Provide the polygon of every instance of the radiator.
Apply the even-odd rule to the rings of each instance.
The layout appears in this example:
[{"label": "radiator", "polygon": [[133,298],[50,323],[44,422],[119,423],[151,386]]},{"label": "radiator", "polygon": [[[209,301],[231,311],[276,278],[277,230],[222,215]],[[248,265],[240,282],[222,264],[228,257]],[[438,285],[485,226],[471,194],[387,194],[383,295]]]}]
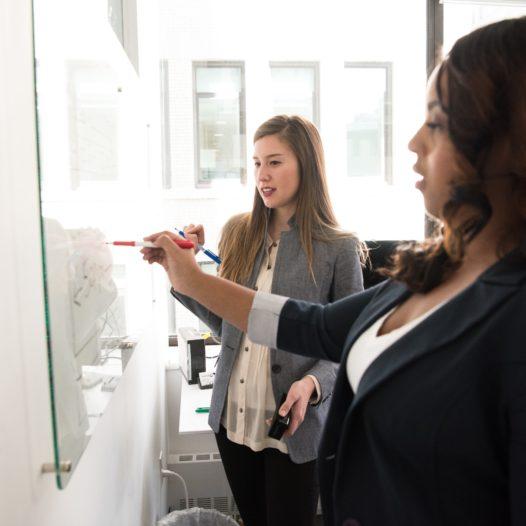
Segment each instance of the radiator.
[{"label": "radiator", "polygon": [[[169,455],[167,468],[176,472],[184,478],[187,485],[189,501],[189,507],[198,507],[208,509],[215,509],[223,514],[231,516],[235,519],[239,518],[239,513],[231,492],[223,467],[219,453],[214,453],[176,454]],[[185,509],[186,505],[184,491],[181,482],[175,478],[169,478],[168,483],[167,499],[170,511]]]}]

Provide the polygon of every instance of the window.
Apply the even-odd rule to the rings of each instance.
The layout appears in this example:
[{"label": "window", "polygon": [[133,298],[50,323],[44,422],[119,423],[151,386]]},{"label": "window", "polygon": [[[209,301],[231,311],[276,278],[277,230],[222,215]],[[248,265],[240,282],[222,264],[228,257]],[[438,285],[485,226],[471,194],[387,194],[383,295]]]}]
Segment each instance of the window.
[{"label": "window", "polygon": [[208,185],[213,179],[238,179],[245,183],[246,179],[244,68],[243,63],[215,62],[206,62],[204,63],[194,63],[194,107],[197,180],[198,185]]},{"label": "window", "polygon": [[[269,0],[257,24],[268,31],[254,30],[253,13],[242,0],[215,3],[186,0],[160,0],[160,56],[168,61],[171,189],[163,194],[162,220],[167,224],[181,227],[191,222],[204,224],[206,231],[206,244],[216,250],[222,225],[233,215],[251,209],[255,187],[252,158],[254,133],[263,122],[276,113],[299,113],[317,124],[323,141],[329,190],[337,218],[343,228],[355,232],[363,239],[420,239],[424,233],[424,210],[421,195],[414,187],[416,176],[412,170],[414,155],[406,145],[424,120],[426,72],[426,3],[421,0],[360,2],[305,3],[298,0]],[[347,130],[352,141],[359,124],[375,131],[375,139],[367,144],[354,164],[348,162]],[[276,33],[274,17],[278,11],[282,20],[295,20],[301,12],[301,23],[286,24],[287,39],[271,37]],[[354,122],[350,117],[353,111],[358,118],[361,111],[373,120]],[[365,148],[379,152],[378,158],[365,154]],[[360,175],[349,172],[349,165],[354,169],[361,166]],[[403,32],[392,20],[403,20]],[[359,89],[364,82],[370,83],[365,91]],[[240,184],[246,172],[246,184]]]},{"label": "window", "polygon": [[319,84],[318,73],[318,63],[312,63],[274,62],[270,64],[271,69],[273,113],[276,115],[282,114],[295,115],[300,115],[310,120],[319,126],[319,103],[318,88]]},{"label": "window", "polygon": [[391,65],[387,63],[347,63],[344,82],[347,95],[345,110],[347,161],[347,175],[353,177],[382,176],[387,182],[392,183],[391,121]]},{"label": "window", "polygon": [[444,8],[444,53],[447,53],[457,39],[478,27],[507,18],[517,17],[526,15],[526,1],[516,0],[479,0],[475,1],[469,0],[443,0]]}]

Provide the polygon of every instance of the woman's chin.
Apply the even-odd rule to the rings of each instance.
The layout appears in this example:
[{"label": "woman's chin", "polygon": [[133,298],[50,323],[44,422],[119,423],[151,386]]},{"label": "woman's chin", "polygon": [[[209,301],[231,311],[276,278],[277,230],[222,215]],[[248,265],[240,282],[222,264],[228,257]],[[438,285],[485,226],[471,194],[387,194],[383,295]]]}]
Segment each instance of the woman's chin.
[{"label": "woman's chin", "polygon": [[268,198],[262,197],[263,203],[265,207],[270,208],[275,208],[275,204],[272,198]]},{"label": "woman's chin", "polygon": [[425,187],[425,183],[423,177],[415,182],[415,188],[422,192],[423,192]]}]

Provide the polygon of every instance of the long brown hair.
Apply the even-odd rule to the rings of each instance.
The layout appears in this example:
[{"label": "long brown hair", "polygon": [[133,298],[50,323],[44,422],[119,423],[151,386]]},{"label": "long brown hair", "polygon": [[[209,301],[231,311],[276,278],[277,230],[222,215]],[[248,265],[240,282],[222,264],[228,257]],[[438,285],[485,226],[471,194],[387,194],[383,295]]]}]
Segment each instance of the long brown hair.
[{"label": "long brown hair", "polygon": [[[255,132],[253,143],[264,137],[274,135],[290,147],[298,161],[300,176],[295,222],[300,234],[300,240],[308,262],[311,276],[314,280],[313,267],[313,240],[327,242],[344,237],[356,237],[349,233],[341,230],[336,220],[329,197],[326,180],[324,155],[321,138],[317,129],[311,122],[300,116],[278,115],[264,122]],[[224,227],[219,245],[219,250],[222,260],[220,275],[233,281],[244,284],[248,279],[261,249],[268,226],[271,210],[266,208],[256,187],[254,197],[252,212],[235,216]]]},{"label": "long brown hair", "polygon": [[[465,176],[452,185],[450,197],[443,210],[443,226],[435,236],[421,243],[413,243],[400,248],[394,256],[392,268],[386,269],[385,274],[408,285],[414,292],[426,292],[438,285],[461,264],[467,244],[483,229],[492,216],[492,207],[483,186],[489,177],[511,177],[514,183],[514,193],[510,197],[510,209],[516,208],[524,219],[514,232],[504,232],[499,250],[501,256],[506,240],[526,242],[526,212],[524,208],[526,191],[526,17],[500,21],[478,29],[458,40],[440,66],[436,79],[437,94],[440,106],[448,116],[448,133],[457,153],[457,159]],[[451,220],[461,211],[470,215],[453,228]],[[447,79],[447,93],[443,92],[444,79]],[[499,160],[498,173],[494,173],[496,160]]]}]

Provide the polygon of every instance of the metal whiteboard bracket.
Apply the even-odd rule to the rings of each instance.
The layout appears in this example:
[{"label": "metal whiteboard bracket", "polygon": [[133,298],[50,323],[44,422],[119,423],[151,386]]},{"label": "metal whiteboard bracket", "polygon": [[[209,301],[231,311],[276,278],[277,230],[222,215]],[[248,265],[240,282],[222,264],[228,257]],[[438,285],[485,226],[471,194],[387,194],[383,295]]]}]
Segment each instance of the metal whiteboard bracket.
[{"label": "metal whiteboard bracket", "polygon": [[[59,464],[59,473],[67,473],[71,472],[72,468],[72,461],[68,460],[66,461],[61,461]],[[41,469],[41,473],[56,473],[56,467],[55,463],[44,463]]]}]

